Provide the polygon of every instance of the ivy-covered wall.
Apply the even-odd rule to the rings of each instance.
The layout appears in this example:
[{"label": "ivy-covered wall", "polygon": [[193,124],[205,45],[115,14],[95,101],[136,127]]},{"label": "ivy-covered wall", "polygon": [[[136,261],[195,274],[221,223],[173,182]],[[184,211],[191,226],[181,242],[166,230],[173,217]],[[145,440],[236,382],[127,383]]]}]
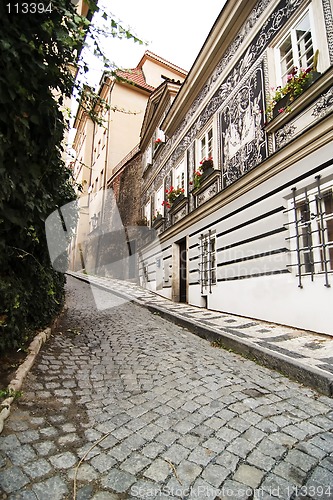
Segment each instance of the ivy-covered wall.
[{"label": "ivy-covered wall", "polygon": [[61,159],[62,144],[65,128],[63,116],[59,109],[62,101],[54,98],[55,93],[61,96],[70,96],[74,79],[68,68],[70,64],[75,62],[75,52],[82,42],[86,21],[77,16],[70,0],[53,0],[45,13],[19,12],[15,8],[9,9],[6,1],[0,3],[1,28],[0,33],[0,253],[0,350],[16,347],[24,343],[35,329],[47,325],[61,307],[63,298],[64,275],[57,272],[51,266],[46,242],[44,221],[50,213],[73,199],[75,195],[71,180],[71,174]]}]

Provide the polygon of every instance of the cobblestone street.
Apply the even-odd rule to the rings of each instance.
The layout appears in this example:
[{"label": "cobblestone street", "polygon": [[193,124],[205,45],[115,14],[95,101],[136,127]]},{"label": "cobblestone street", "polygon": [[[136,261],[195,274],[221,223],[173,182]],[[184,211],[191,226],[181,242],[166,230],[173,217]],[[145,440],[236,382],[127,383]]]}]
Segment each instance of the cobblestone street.
[{"label": "cobblestone street", "polygon": [[97,310],[88,285],[69,276],[67,280],[67,309],[55,333],[42,349],[23,386],[23,395],[15,402],[0,439],[0,500],[54,500],[67,499],[88,500],[196,498],[245,499],[333,499],[333,400],[235,354],[212,346],[209,342],[141,307],[101,290],[100,299],[109,303],[110,309]]}]

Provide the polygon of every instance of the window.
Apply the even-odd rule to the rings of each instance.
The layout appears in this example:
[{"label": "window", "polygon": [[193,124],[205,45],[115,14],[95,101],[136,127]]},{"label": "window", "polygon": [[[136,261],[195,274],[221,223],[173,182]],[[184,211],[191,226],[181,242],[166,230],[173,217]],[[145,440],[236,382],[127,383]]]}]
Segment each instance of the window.
[{"label": "window", "polygon": [[211,286],[216,284],[217,281],[216,276],[216,236],[210,232],[209,233],[201,235],[200,250],[200,261],[199,268],[201,288],[201,294],[205,293],[208,289],[209,293],[211,293]]},{"label": "window", "polygon": [[174,177],[173,182],[176,189],[180,188],[185,190],[185,162],[184,160],[176,166],[174,170]]},{"label": "window", "polygon": [[325,286],[329,286],[328,279],[328,274],[333,271],[333,187],[325,185],[321,186],[319,177],[317,177],[317,187],[309,192],[305,191],[299,197],[295,198],[295,188],[292,202],[292,206],[289,211],[292,215],[290,224],[293,229],[293,233],[290,238],[291,244],[291,251],[293,258],[293,262],[291,266],[296,269],[296,273],[299,279],[299,286],[302,287],[302,276],[309,275],[314,279],[314,275],[323,273],[325,276]]},{"label": "window", "polygon": [[201,137],[198,142],[199,144],[199,152],[198,150],[199,156],[199,162],[201,162],[204,158],[208,159],[208,158],[213,156],[213,130],[211,126]]},{"label": "window", "polygon": [[148,166],[148,165],[152,163],[152,155],[153,149],[152,151],[152,146],[150,143],[145,151],[144,156],[144,168]]},{"label": "window", "polygon": [[280,78],[284,85],[287,81],[287,76],[291,73],[293,68],[301,69],[305,69],[309,67],[313,64],[314,53],[313,32],[311,25],[310,11],[308,10],[293,26],[277,48],[278,58],[279,62]]},{"label": "window", "polygon": [[157,216],[158,213],[161,214],[163,213],[163,206],[162,204],[164,200],[164,190],[162,185],[156,192],[155,195],[155,209],[154,216]]},{"label": "window", "polygon": [[146,219],[148,227],[152,226],[151,225],[151,203],[150,201],[145,205],[144,210],[144,218]]}]

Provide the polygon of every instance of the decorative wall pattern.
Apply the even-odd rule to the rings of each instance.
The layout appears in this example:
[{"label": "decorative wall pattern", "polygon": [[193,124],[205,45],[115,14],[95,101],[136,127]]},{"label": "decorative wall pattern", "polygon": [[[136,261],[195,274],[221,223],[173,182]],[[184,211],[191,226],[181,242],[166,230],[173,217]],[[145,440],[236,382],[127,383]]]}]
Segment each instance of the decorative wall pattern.
[{"label": "decorative wall pattern", "polygon": [[[198,134],[213,115],[225,102],[247,72],[251,70],[273,38],[302,2],[302,0],[281,0],[277,7],[256,36],[251,45],[236,63],[233,69],[209,101],[196,121],[188,131],[166,162],[165,161],[171,150],[178,141],[179,137],[188,126],[189,122],[200,106],[203,100],[208,94],[215,83],[232,59],[244,40],[254,28],[258,22],[260,17],[269,4],[271,0],[259,0],[257,4],[243,25],[226,51],[189,111],[180,126],[172,137],[167,142],[161,154],[154,165],[154,171],[159,170],[161,165],[165,163],[158,176],[163,178],[166,174],[181,157],[193,142]],[[148,191],[153,192],[158,183],[157,178],[153,184]]]},{"label": "decorative wall pattern", "polygon": [[293,120],[291,116],[290,122],[289,122],[275,132],[275,143],[276,149],[279,149],[314,125],[318,121],[333,112],[333,89],[332,87],[323,94],[309,107],[302,113],[297,115]]},{"label": "decorative wall pattern", "polygon": [[[220,77],[227,66],[234,57],[237,51],[249,34],[253,32],[262,14],[268,7],[271,0],[259,0],[247,19],[235,37],[211,75],[179,127],[165,145],[161,153],[154,163],[154,171],[160,171],[156,179],[147,192],[147,197],[151,194],[168,172],[192,144],[199,133],[216,111],[220,109],[244,76],[263,55],[267,47],[293,14],[303,2],[303,0],[281,0],[274,11],[268,18],[255,37],[252,43],[235,64],[232,70],[228,75],[203,109],[195,123],[189,129],[181,141],[170,156],[170,152],[186,129],[193,116],[200,107],[202,102],[211,91],[212,87]],[[333,61],[333,21],[330,0],[322,0],[326,27],[329,43],[331,63]],[[226,178],[226,182],[232,182]]]},{"label": "decorative wall pattern", "polygon": [[330,0],[322,0],[326,30],[330,60],[330,63],[333,64],[333,15]]},{"label": "decorative wall pattern", "polygon": [[263,115],[261,111],[264,106],[264,97],[263,68],[259,67],[231,94],[229,100],[226,102],[220,115],[222,138],[221,136],[222,144],[221,150],[222,154],[223,182],[224,187],[230,184],[264,160],[267,155],[267,149],[265,135],[263,128],[264,122]]}]

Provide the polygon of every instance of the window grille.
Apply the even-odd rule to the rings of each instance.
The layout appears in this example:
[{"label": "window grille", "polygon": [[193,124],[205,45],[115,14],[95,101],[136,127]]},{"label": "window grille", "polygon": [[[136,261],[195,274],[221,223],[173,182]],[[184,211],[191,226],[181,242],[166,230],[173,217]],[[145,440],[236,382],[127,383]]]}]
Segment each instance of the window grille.
[{"label": "window grille", "polygon": [[313,282],[315,275],[324,274],[324,283],[326,287],[330,287],[329,279],[330,275],[333,271],[333,189],[331,185],[329,188],[321,186],[321,176],[316,176],[316,189],[309,192],[305,189],[302,196],[296,197],[296,186],[292,190],[292,207],[285,212],[291,212],[292,220],[288,224],[292,229],[293,234],[287,238],[291,244],[291,254],[295,256],[294,262],[289,267],[296,268],[296,273],[298,277],[298,285],[301,289],[303,286],[302,278],[307,275],[311,276]]},{"label": "window grille", "polygon": [[208,289],[209,293],[212,293],[212,285],[216,284],[216,241],[215,234],[212,234],[210,230],[209,233],[204,235],[203,233],[200,237],[200,244],[199,249],[200,253],[199,274],[199,279],[201,286],[201,295]]}]

